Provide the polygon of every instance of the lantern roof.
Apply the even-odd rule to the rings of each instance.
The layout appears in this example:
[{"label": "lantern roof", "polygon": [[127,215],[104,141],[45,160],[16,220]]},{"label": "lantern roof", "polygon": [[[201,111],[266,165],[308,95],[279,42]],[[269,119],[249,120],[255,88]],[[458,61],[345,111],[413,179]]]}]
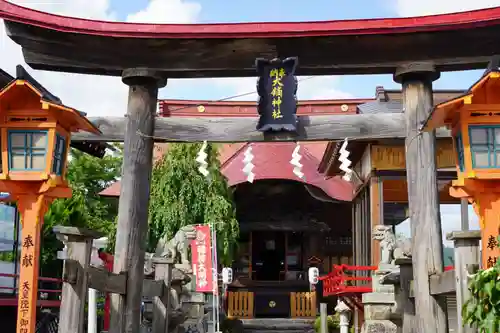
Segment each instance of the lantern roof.
[{"label": "lantern roof", "polygon": [[[45,103],[48,107],[65,113],[78,120],[82,130],[84,130],[98,134],[101,132],[86,118],[86,113],[78,111],[63,104],[60,98],[57,97],[37,81],[19,64],[16,68],[16,77],[12,76],[0,68],[0,96],[10,91],[12,92],[15,86],[27,86],[32,92],[40,97],[40,102]],[[106,147],[107,149],[109,144],[97,142],[71,142],[71,147],[100,158],[104,156]]]},{"label": "lantern roof", "polygon": [[484,73],[482,77],[478,80],[466,91],[460,95],[436,105],[428,116],[427,120],[423,123],[421,128],[425,131],[430,131],[435,129],[452,123],[454,114],[460,111],[465,104],[484,103],[486,102],[486,94],[489,89],[498,83],[498,79],[500,79],[500,71],[497,69],[489,69]]},{"label": "lantern roof", "polygon": [[[15,90],[21,87],[25,87],[32,91],[35,94],[39,96],[42,109],[49,109],[61,112],[62,117],[69,118],[72,122],[77,124],[77,130],[82,130],[96,134],[101,134],[100,130],[86,118],[86,113],[74,109],[63,104],[61,99],[51,93],[37,81],[19,64],[16,68],[16,78],[4,87],[0,92],[0,97],[6,97]],[[14,94],[12,98],[18,98],[18,94]]]}]

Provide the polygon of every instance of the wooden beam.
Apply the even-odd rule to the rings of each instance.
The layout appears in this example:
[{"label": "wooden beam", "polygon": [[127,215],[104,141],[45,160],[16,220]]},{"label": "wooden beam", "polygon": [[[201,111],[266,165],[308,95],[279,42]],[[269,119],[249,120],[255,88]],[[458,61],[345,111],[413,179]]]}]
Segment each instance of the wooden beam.
[{"label": "wooden beam", "polygon": [[126,274],[122,272],[123,273],[111,273],[104,269],[95,267],[89,266],[86,270],[88,277],[89,288],[92,288],[102,292],[105,292],[117,294],[122,294],[122,295],[126,293]]},{"label": "wooden beam", "polygon": [[[80,271],[85,271],[88,279],[88,287],[103,292],[125,295],[126,293],[126,280],[127,278],[125,273],[113,273],[101,268],[90,266],[85,269],[76,261],[72,260],[67,260],[65,263],[65,275],[69,277],[77,277]],[[143,282],[143,297],[149,297],[162,296],[164,289],[164,281],[159,281],[144,279]],[[77,284],[77,278],[70,278],[65,280],[65,282],[75,285]]]},{"label": "wooden beam", "polygon": [[[373,176],[370,180],[369,190],[370,192],[369,199],[370,197],[370,231],[374,229],[375,225],[384,224],[384,213],[383,209],[384,203],[383,182],[378,176]],[[371,266],[377,266],[380,261],[381,252],[380,247],[380,242],[375,240],[370,236],[371,242],[370,248],[371,258]]]},{"label": "wooden beam", "polygon": [[164,333],[169,332],[169,310],[171,310],[170,303],[171,303],[170,299],[171,295],[170,291],[172,276],[173,260],[169,258],[154,258],[153,263],[155,266],[155,280],[160,283],[160,288],[164,288],[169,291],[160,294],[153,298],[153,332]]},{"label": "wooden beam", "polygon": [[395,75],[395,79],[402,84],[406,137],[405,143],[409,205],[411,222],[412,245],[413,253],[412,260],[414,276],[415,316],[416,332],[448,333],[448,326],[446,300],[444,298],[431,296],[429,275],[433,273],[441,273],[443,269],[442,236],[439,206],[439,194],[437,186],[436,147],[436,137],[434,131],[421,133],[419,129],[420,125],[427,119],[433,106],[432,81],[438,78],[439,74],[432,65],[424,63],[406,65],[399,68]]},{"label": "wooden beam", "polygon": [[85,308],[88,289],[88,278],[85,269],[89,267],[93,240],[102,236],[102,234],[89,230],[73,227],[55,226],[53,230],[57,238],[65,244],[67,256],[64,265],[62,294],[60,312],[59,333],[83,333],[85,320]]},{"label": "wooden beam", "polygon": [[438,296],[439,295],[444,295],[451,294],[455,293],[456,289],[455,274],[455,270],[450,270],[441,273],[432,275],[429,277],[430,281],[430,294]]},{"label": "wooden beam", "polygon": [[452,240],[454,244],[455,271],[456,277],[453,282],[455,285],[457,305],[457,325],[457,333],[477,333],[478,331],[476,327],[472,327],[468,325],[463,325],[463,319],[461,310],[466,302],[471,298],[471,292],[469,289],[469,276],[477,272],[479,265],[481,255],[480,250],[481,231],[461,231],[447,234],[447,240]]},{"label": "wooden beam", "polygon": [[[401,125],[404,121],[404,114],[395,113],[391,114],[370,114],[315,116],[299,116],[299,133],[292,135],[265,135],[255,129],[259,117],[205,117],[201,118],[179,117],[170,118],[166,117],[156,117],[154,134],[137,132],[139,136],[146,137],[153,136],[155,142],[184,142],[193,141],[232,142],[289,141],[325,141],[342,140],[346,138],[353,140],[364,140],[394,138],[406,138],[405,127]],[[101,136],[85,133],[77,133],[72,135],[72,141],[124,142],[127,117],[91,117],[90,119],[102,132]],[[450,137],[449,131],[443,128],[438,130],[438,137]]]},{"label": "wooden beam", "polygon": [[415,306],[414,301],[410,299],[411,295],[411,282],[413,275],[412,260],[407,258],[399,258],[401,259],[396,259],[395,264],[400,266],[400,277],[399,284],[401,295],[402,318],[402,333],[419,333],[416,331],[415,316]]}]

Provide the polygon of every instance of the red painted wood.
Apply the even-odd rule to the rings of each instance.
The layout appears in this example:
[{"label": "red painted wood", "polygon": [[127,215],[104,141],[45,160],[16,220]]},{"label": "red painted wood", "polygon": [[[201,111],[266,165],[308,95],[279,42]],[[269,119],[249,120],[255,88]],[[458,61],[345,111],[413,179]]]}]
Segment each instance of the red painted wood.
[{"label": "red painted wood", "polygon": [[350,286],[348,282],[364,281],[371,282],[372,278],[371,277],[361,277],[349,276],[345,271],[374,271],[379,267],[373,266],[362,266],[340,265],[333,265],[332,270],[328,275],[320,277],[319,280],[323,282],[323,296],[342,296],[352,298],[353,296],[372,291],[371,284],[363,286]]},{"label": "red painted wood", "polygon": [[[361,266],[339,265],[333,265],[331,272],[327,275],[319,277],[319,281],[323,281],[323,296],[342,296],[350,298],[367,292],[372,292],[371,284],[364,286],[352,286],[348,285],[348,281],[372,281],[372,277],[357,277],[346,274],[346,271],[374,271],[379,268],[375,266]],[[453,270],[455,266],[447,266],[443,269],[446,271]]]},{"label": "red painted wood", "polygon": [[[110,295],[106,293],[105,300],[104,308],[103,329],[105,331],[109,331],[110,321]],[[113,272],[114,256],[108,253],[101,251],[100,251],[98,255],[99,257],[105,264],[106,269],[110,272]]]},{"label": "red painted wood", "polygon": [[[185,116],[190,117],[194,116],[199,117],[254,117],[259,116],[256,107],[256,102],[242,101],[221,101],[187,100],[159,100],[159,107],[160,115],[167,117],[180,117]],[[347,99],[345,100],[311,100],[299,101],[297,111],[297,115],[323,115],[346,114],[357,114],[357,105],[375,100],[376,99]],[[198,110],[198,106],[203,106],[203,113]],[[345,104],[348,108],[346,111],[341,110]]]},{"label": "red painted wood", "polygon": [[33,10],[10,3],[5,0],[0,0],[0,18],[22,23],[65,32],[117,37],[156,38],[177,38],[181,39],[204,38],[233,38],[296,37],[319,36],[388,34],[400,33],[441,31],[453,28],[469,28],[480,25],[485,26],[496,24],[500,21],[500,7],[464,12],[420,17],[367,19],[327,21],[306,22],[230,23],[204,24],[152,24],[111,22],[65,17]]}]

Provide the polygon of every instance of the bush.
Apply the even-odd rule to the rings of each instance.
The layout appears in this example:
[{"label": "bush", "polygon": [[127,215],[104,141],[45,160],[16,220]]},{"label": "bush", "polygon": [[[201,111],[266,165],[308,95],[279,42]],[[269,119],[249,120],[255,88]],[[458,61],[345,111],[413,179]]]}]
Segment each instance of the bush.
[{"label": "bush", "polygon": [[[333,330],[338,329],[340,320],[339,319],[339,315],[340,314],[336,313],[327,317],[327,320],[328,332],[333,332]],[[320,333],[321,322],[321,318],[317,317],[314,323],[314,329],[316,333]]]},{"label": "bush", "polygon": [[[493,266],[487,269],[481,270],[472,276],[469,283],[469,289],[471,293],[471,298],[467,300],[462,309],[462,313],[464,325],[477,325],[480,332],[489,333],[500,332],[500,260],[497,260]],[[500,236],[496,242],[500,245]]]},{"label": "bush", "polygon": [[220,328],[223,333],[243,333],[243,325],[242,321],[236,318],[225,318],[221,321]]}]

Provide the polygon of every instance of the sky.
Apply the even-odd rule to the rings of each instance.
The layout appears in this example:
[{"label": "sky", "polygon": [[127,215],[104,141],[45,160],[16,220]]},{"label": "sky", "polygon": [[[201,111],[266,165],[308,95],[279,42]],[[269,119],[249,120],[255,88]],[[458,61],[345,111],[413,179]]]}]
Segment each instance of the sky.
[{"label": "sky", "polygon": [[[440,208],[443,244],[448,247],[453,247],[453,242],[446,240],[446,234],[453,231],[457,231],[461,230],[461,210],[460,205],[450,204],[441,204]],[[407,238],[411,237],[411,222],[409,218],[404,221],[396,226],[396,233],[403,233]],[[480,230],[478,217],[475,213],[471,205],[469,205],[469,210],[468,214],[469,220],[469,230]]]},{"label": "sky", "polygon": [[[91,19],[148,23],[206,23],[229,22],[306,21],[416,16],[445,13],[500,6],[500,0],[349,0],[316,0],[312,1],[294,0],[151,0],[12,0],[11,2],[43,11],[69,16]],[[85,112],[90,116],[123,116],[126,112],[127,88],[119,78],[36,71],[29,69],[30,73],[51,91],[62,99],[65,104]],[[392,79],[392,75],[373,75],[369,76],[323,76],[301,82],[298,89],[298,99],[374,98],[376,85],[395,89],[400,88]],[[169,80],[168,85],[159,92],[160,98],[220,100],[228,97],[255,91],[256,78],[224,78],[220,79],[195,79]],[[17,64],[25,65],[20,48],[6,36],[4,25],[0,21],[0,67],[13,75]],[[484,71],[466,71],[468,72],[444,73],[434,84],[434,89],[467,89]],[[460,206],[442,205],[444,234],[449,231],[456,230],[460,225]],[[477,230],[477,220],[471,210],[472,226]],[[256,100],[256,93],[240,98],[247,100]]]}]

